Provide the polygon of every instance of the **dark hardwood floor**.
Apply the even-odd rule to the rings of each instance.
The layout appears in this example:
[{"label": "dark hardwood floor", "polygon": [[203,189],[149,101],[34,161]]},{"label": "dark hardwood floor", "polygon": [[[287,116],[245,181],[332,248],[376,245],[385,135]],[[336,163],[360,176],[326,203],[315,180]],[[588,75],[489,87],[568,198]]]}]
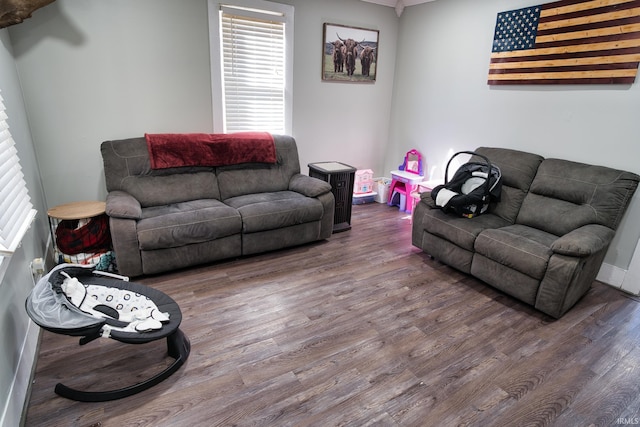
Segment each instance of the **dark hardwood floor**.
[{"label": "dark hardwood floor", "polygon": [[637,298],[597,282],[572,311],[556,321],[497,291],[434,260],[410,245],[410,219],[397,209],[376,203],[354,206],[351,231],[335,234],[326,242],[135,280],[169,293],[180,305],[183,313],[182,329],[191,339],[192,351],[188,362],[170,378],[151,389],[129,398],[103,403],[79,403],[59,397],[53,391],[56,382],[91,389],[128,385],[165,365],[165,341],[130,346],[103,338],[80,348],[77,339],[44,331],[25,422],[27,426],[356,426],[516,426],[520,425],[597,426],[627,424],[640,416],[640,305]]}]

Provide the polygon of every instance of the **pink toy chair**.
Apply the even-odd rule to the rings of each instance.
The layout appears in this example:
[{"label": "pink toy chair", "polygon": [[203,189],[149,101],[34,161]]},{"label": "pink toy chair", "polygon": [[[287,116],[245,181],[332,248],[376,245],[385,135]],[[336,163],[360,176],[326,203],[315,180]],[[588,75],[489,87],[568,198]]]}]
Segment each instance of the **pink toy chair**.
[{"label": "pink toy chair", "polygon": [[406,153],[402,165],[399,166],[399,171],[391,171],[392,179],[389,192],[388,205],[391,206],[398,205],[400,210],[408,213],[412,213],[414,203],[411,199],[412,195],[416,190],[417,184],[423,180],[423,164],[421,155],[417,150],[413,149]]}]

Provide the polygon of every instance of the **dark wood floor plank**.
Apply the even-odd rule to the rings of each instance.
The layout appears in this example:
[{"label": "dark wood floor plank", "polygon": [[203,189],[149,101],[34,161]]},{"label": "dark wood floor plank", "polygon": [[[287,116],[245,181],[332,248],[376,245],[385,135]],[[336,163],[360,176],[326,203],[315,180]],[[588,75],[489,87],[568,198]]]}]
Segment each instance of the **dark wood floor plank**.
[{"label": "dark wood floor plank", "polygon": [[[640,394],[640,383],[638,379],[640,375],[640,366],[638,356],[628,352],[625,358],[619,361],[608,371],[594,381],[589,382],[581,392],[579,397],[569,410],[560,417],[559,421],[564,419],[579,418],[592,421],[596,425],[610,425],[614,424],[620,413],[632,403]],[[605,395],[601,394],[601,390],[611,390]]]},{"label": "dark wood floor plank", "polygon": [[639,416],[640,312],[639,299],[597,282],[575,308],[557,321],[483,283],[436,261],[412,246],[410,218],[396,208],[377,204],[353,206],[352,229],[319,243],[143,278],[136,280],[167,293],[179,303],[183,314],[182,329],[191,339],[192,351],[187,363],[170,378],[147,391],[125,399],[101,403],[73,402],[54,395],[53,388],[58,381],[88,388],[127,385],[167,365],[166,344],[159,341],[146,346],[125,345],[109,340],[98,340],[80,348],[77,338],[43,332],[30,401],[26,413],[25,426],[282,426],[450,426],[556,425],[561,426],[609,425]]}]

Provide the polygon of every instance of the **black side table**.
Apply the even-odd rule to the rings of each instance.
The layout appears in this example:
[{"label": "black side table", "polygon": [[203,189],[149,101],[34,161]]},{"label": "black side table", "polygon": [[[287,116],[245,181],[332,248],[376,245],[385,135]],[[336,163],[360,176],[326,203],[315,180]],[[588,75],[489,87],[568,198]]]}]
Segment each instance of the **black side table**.
[{"label": "black side table", "polygon": [[309,176],[324,180],[331,185],[335,200],[335,207],[333,233],[344,231],[351,229],[352,198],[356,168],[339,162],[320,162],[308,164],[309,170]]}]

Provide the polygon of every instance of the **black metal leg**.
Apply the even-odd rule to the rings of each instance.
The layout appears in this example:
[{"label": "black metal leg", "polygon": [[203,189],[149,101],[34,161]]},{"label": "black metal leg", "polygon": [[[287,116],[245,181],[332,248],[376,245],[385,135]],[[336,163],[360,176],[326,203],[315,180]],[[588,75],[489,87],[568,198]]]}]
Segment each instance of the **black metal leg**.
[{"label": "black metal leg", "polygon": [[168,355],[176,360],[163,371],[144,381],[131,386],[119,389],[107,391],[82,391],[71,388],[59,383],[55,386],[55,393],[61,396],[72,400],[86,402],[100,402],[114,400],[130,396],[148,389],[161,382],[173,374],[182,366],[189,356],[190,350],[190,342],[188,338],[180,329],[176,329],[176,331],[167,337]]}]

